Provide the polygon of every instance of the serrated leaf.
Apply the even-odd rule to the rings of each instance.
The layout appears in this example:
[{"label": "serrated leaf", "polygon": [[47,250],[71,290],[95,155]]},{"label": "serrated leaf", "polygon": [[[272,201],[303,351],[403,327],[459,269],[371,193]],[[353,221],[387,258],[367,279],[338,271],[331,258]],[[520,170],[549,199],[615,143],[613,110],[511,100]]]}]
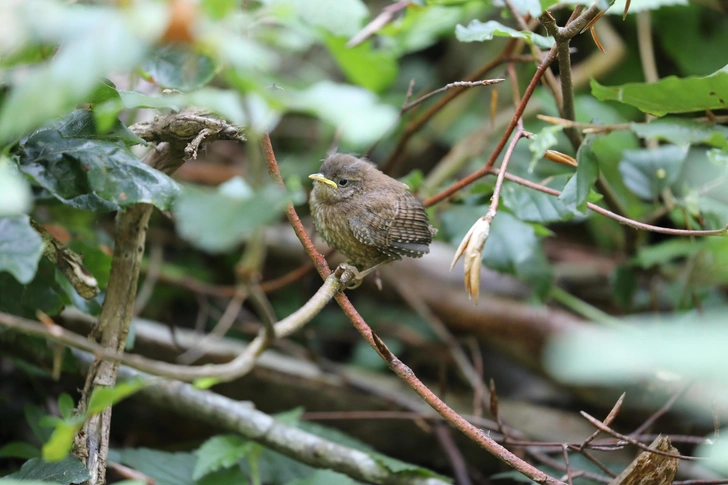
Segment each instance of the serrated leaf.
[{"label": "serrated leaf", "polygon": [[46,462],[39,458],[34,458],[23,464],[20,470],[5,478],[26,481],[43,481],[67,485],[81,483],[91,478],[88,471],[78,458],[73,457],[69,457],[61,461],[53,463]]},{"label": "serrated leaf", "polygon": [[60,131],[44,129],[33,134],[23,145],[20,160],[20,169],[42,187],[48,190],[55,197],[70,206],[86,210],[109,211],[128,207],[137,203],[150,203],[162,210],[169,209],[179,190],[179,185],[166,175],[144,164],[121,143],[81,138],[65,138]]},{"label": "serrated leaf", "polygon": [[702,123],[693,120],[682,118],[660,118],[648,123],[631,123],[631,130],[641,138],[667,141],[676,145],[705,144],[722,149],[728,149],[728,127],[720,125]]},{"label": "serrated leaf", "polygon": [[372,143],[384,135],[397,117],[397,110],[391,106],[380,103],[377,97],[369,91],[359,87],[333,83],[329,81],[321,81],[299,93],[290,102],[292,109],[311,113],[340,130],[342,139],[357,146],[362,146]]},{"label": "serrated leaf", "polygon": [[577,214],[585,215],[587,210],[587,203],[591,190],[599,175],[599,169],[598,160],[592,149],[595,136],[588,136],[584,141],[577,152],[577,162],[578,164],[576,174],[570,178],[558,199],[563,202],[565,207]]},{"label": "serrated leaf", "polygon": [[197,459],[192,477],[197,480],[204,476],[221,469],[230,467],[234,465],[241,459],[248,455],[251,450],[254,443],[239,436],[235,435],[219,435],[209,439],[196,451]]},{"label": "serrated leaf", "polygon": [[519,31],[503,25],[496,21],[488,21],[484,23],[476,19],[470,22],[467,27],[457,24],[455,32],[457,39],[462,42],[481,42],[491,40],[495,37],[506,37],[523,39],[529,43],[541,48],[550,49],[554,44],[554,39],[551,37],[545,37],[529,31]]},{"label": "serrated leaf", "polygon": [[619,165],[619,169],[625,184],[634,194],[644,199],[649,200],[657,198],[665,188],[670,186],[678,179],[684,162],[688,153],[688,146],[682,147],[674,145],[665,145],[655,149],[633,150],[624,151],[622,160]]},{"label": "serrated leaf", "polygon": [[173,208],[178,232],[180,236],[204,250],[212,252],[222,252],[233,248],[251,235],[258,228],[275,220],[282,214],[291,198],[278,185],[270,184],[254,193],[239,176],[221,185],[217,191],[188,186],[183,190]]},{"label": "serrated leaf", "polygon": [[28,183],[24,176],[19,173],[16,161],[4,156],[0,156],[0,217],[19,216],[30,211],[32,207],[32,194]]},{"label": "serrated leaf", "polygon": [[102,412],[106,407],[111,406],[124,399],[134,394],[147,385],[144,379],[131,379],[118,384],[113,387],[97,387],[93,392],[89,401],[87,413],[91,415]]},{"label": "serrated leaf", "polygon": [[33,280],[43,251],[43,242],[40,236],[30,225],[29,216],[18,216],[14,217],[0,217],[0,272],[10,272],[21,284],[27,284]]},{"label": "serrated leaf", "polygon": [[728,67],[723,69],[711,75],[703,77],[692,76],[681,78],[670,76],[653,83],[630,83],[619,86],[604,86],[592,79],[591,84],[592,94],[601,101],[616,101],[636,107],[642,111],[657,116],[662,116],[668,113],[681,113],[710,110],[728,109]]},{"label": "serrated leaf", "polygon": [[326,44],[331,54],[351,82],[377,93],[382,91],[391,85],[397,75],[397,62],[393,54],[378,50],[374,50],[370,41],[362,43],[352,48],[346,46],[347,38],[328,35],[326,39]]},{"label": "serrated leaf", "polygon": [[146,79],[164,88],[171,88],[183,91],[189,91],[197,89],[208,83],[216,74],[218,67],[211,57],[194,51],[193,47],[177,44],[160,47],[143,63],[142,68]]}]

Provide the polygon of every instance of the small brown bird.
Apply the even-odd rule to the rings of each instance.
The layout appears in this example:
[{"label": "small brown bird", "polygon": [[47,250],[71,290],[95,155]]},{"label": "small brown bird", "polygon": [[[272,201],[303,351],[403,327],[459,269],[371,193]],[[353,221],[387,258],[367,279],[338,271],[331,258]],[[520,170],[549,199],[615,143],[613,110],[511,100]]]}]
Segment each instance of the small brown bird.
[{"label": "small brown bird", "polygon": [[320,169],[320,173],[309,175],[316,182],[309,201],[316,230],[330,246],[341,252],[349,259],[349,263],[362,272],[356,276],[360,279],[380,265],[407,257],[419,258],[428,253],[432,237],[438,231],[429,225],[428,216],[422,203],[409,191],[406,185],[382,173],[370,162],[348,154],[333,153],[325,160]]}]

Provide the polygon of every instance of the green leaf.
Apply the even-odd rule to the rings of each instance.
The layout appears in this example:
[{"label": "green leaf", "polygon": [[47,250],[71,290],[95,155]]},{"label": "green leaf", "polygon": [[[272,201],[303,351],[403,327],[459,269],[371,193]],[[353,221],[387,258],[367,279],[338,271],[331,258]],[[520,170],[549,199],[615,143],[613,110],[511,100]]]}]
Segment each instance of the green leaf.
[{"label": "green leaf", "polygon": [[36,133],[48,130],[56,130],[63,138],[77,138],[97,140],[116,141],[120,141],[128,145],[146,144],[146,142],[128,129],[125,125],[115,118],[111,126],[106,130],[102,132],[97,128],[94,113],[90,111],[78,109],[72,112],[67,116],[61,119],[52,121],[40,129],[36,131]]},{"label": "green leaf", "polygon": [[[682,5],[688,5],[688,0],[631,0],[628,14],[635,14],[644,11],[648,11],[660,9],[662,7]],[[623,16],[626,0],[614,0],[614,2],[610,8],[606,12],[607,14]]]},{"label": "green leaf", "polygon": [[90,415],[101,413],[104,409],[115,404],[120,401],[134,394],[147,385],[143,379],[130,379],[110,388],[106,387],[97,387],[93,392],[89,401],[87,413]]},{"label": "green leaf", "polygon": [[20,470],[6,477],[10,479],[33,481],[43,481],[67,485],[81,483],[91,478],[89,472],[79,459],[73,457],[69,457],[61,461],[53,463],[45,462],[39,458],[34,458],[23,464]]},{"label": "green leaf", "polygon": [[644,269],[648,269],[654,266],[659,266],[679,258],[688,257],[695,255],[705,247],[701,240],[697,241],[692,241],[688,239],[673,239],[648,246],[640,247],[636,255],[631,262],[636,265]]},{"label": "green leaf", "polygon": [[370,41],[362,43],[352,48],[346,46],[347,38],[328,35],[326,39],[326,45],[340,67],[350,81],[371,91],[378,93],[390,86],[397,76],[397,62],[393,54],[378,50],[374,50]]},{"label": "green leaf", "polygon": [[241,4],[240,0],[203,0],[202,6],[211,17],[218,20],[223,18]]},{"label": "green leaf", "polygon": [[42,453],[43,459],[49,462],[58,462],[67,459],[69,452],[71,451],[76,433],[80,430],[84,422],[84,416],[77,416],[67,420],[62,420],[58,419],[55,423],[55,428],[49,440],[42,446]]},{"label": "green leaf", "polygon": [[547,150],[557,145],[558,141],[557,134],[563,131],[563,125],[546,125],[537,133],[530,137],[529,142],[529,149],[533,154],[529,167],[529,171],[532,171],[538,161],[542,158]]},{"label": "green leaf", "polygon": [[[545,223],[568,220],[572,218],[574,213],[566,207],[558,197],[534,190],[516,183],[507,182],[504,186],[502,193],[503,203],[519,220],[530,222]],[[562,190],[567,175],[552,177],[547,186]]]},{"label": "green leaf", "polygon": [[21,170],[58,199],[70,206],[86,210],[109,211],[129,207],[137,203],[150,203],[162,210],[169,209],[180,188],[170,177],[143,163],[122,144],[108,141],[79,138],[65,138],[60,131],[44,129],[34,134],[23,144],[20,161]]},{"label": "green leaf", "polygon": [[519,220],[506,212],[499,212],[494,219],[483,252],[483,259],[486,266],[500,271],[518,274],[518,269],[520,265],[527,263],[534,253],[538,245],[538,240],[535,234],[533,227]]},{"label": "green leaf", "polygon": [[682,113],[709,110],[718,110],[728,108],[728,72],[725,68],[711,75],[703,77],[690,76],[685,78],[678,78],[674,76],[669,76],[653,83],[630,83],[619,86],[602,86],[592,78],[591,82],[592,94],[601,101],[617,101],[636,107],[642,111],[657,116],[662,116],[668,113]]},{"label": "green leaf", "polygon": [[[150,41],[163,32],[167,19],[160,15],[152,15],[147,8],[130,9],[124,15],[114,8],[81,9],[76,6],[49,6],[49,3],[29,0],[24,8],[11,10],[10,18],[5,19],[9,24],[22,26],[27,23],[34,26],[34,33],[48,29],[47,36],[59,36],[63,41],[57,52],[49,62],[32,66],[20,76],[12,78],[12,87],[0,110],[0,141],[13,139],[70,110],[77,104],[88,100],[97,86],[99,78],[112,71],[124,72],[134,66],[145,56],[146,44],[140,36],[134,35],[133,30],[140,27],[136,24],[145,13],[145,40]],[[38,9],[44,9],[45,15],[37,15]]]},{"label": "green leaf", "polygon": [[196,481],[206,475],[221,469],[231,467],[247,456],[252,449],[254,443],[236,435],[219,435],[209,439],[196,451],[197,459],[194,470],[193,477]]},{"label": "green leaf", "polygon": [[430,470],[417,465],[410,464],[391,457],[374,452],[369,452],[369,455],[377,461],[381,465],[398,475],[422,477],[423,478],[436,478],[443,481],[452,483],[451,480]]},{"label": "green leaf", "polygon": [[236,177],[221,185],[217,191],[187,186],[180,195],[173,209],[179,235],[204,250],[212,252],[221,252],[231,249],[253,234],[256,229],[275,220],[282,214],[291,198],[288,194],[275,184],[269,184],[257,192],[253,191],[242,178]]},{"label": "green leaf", "polygon": [[357,485],[359,482],[353,480],[347,476],[331,470],[318,470],[312,475],[305,479],[298,479],[287,483],[286,485],[323,485],[321,484],[330,485]]},{"label": "green leaf", "polygon": [[341,131],[342,140],[357,146],[365,146],[377,140],[387,132],[398,117],[397,110],[391,106],[378,103],[377,97],[369,91],[359,87],[333,83],[329,81],[320,81],[309,88],[297,94],[290,102],[292,109],[308,112],[331,124]]},{"label": "green leaf", "polygon": [[194,51],[191,47],[177,44],[163,46],[156,51],[142,64],[143,75],[146,79],[164,88],[171,88],[183,91],[189,91],[200,88],[212,80],[219,69],[213,59],[206,55]]},{"label": "green leaf", "polygon": [[365,3],[361,0],[338,0],[334,2],[327,0],[285,0],[281,3],[293,3],[297,15],[308,24],[325,30],[337,36],[351,37],[359,31],[369,13]]},{"label": "green leaf", "polygon": [[66,419],[70,419],[73,415],[75,404],[73,398],[69,394],[64,392],[59,396],[58,401],[58,407],[62,418]]},{"label": "green leaf", "polygon": [[158,485],[194,485],[195,481],[192,476],[196,460],[194,453],[184,452],[170,453],[146,448],[128,449],[116,450],[120,462],[153,478]]},{"label": "green leaf", "polygon": [[578,164],[576,174],[570,178],[558,199],[564,203],[565,207],[577,214],[585,215],[587,211],[587,203],[591,190],[599,175],[599,167],[597,158],[591,148],[595,138],[594,136],[588,136],[579,148],[576,159]]},{"label": "green leaf", "polygon": [[18,168],[16,162],[0,154],[0,217],[17,216],[29,212],[32,207],[32,196],[31,191],[26,179],[18,172]]},{"label": "green leaf", "polygon": [[476,19],[470,22],[467,27],[457,24],[455,32],[457,39],[462,42],[481,42],[491,40],[496,36],[524,39],[530,44],[546,49],[550,49],[554,44],[554,39],[551,37],[545,37],[529,31],[519,31],[503,25],[496,21],[488,21],[484,23]]},{"label": "green leaf", "polygon": [[664,145],[655,149],[633,150],[625,150],[619,168],[626,186],[636,195],[647,200],[656,199],[666,187],[670,186],[677,180],[688,152],[688,146],[682,147],[674,145]]},{"label": "green leaf", "polygon": [[35,276],[29,284],[21,284],[12,276],[8,273],[0,272],[0,310],[28,318],[36,318],[36,311],[40,310],[51,316],[57,315],[67,302],[62,289],[55,280],[55,266],[44,258],[40,260]]},{"label": "green leaf", "polygon": [[30,225],[29,216],[19,216],[15,217],[0,217],[0,272],[10,272],[21,284],[27,284],[33,280],[43,251],[43,243],[41,237]]},{"label": "green leaf", "polygon": [[682,118],[660,118],[648,123],[631,123],[631,130],[641,138],[648,139],[667,141],[676,145],[704,144],[723,149],[728,149],[728,127],[720,125],[701,123],[693,120]]},{"label": "green leaf", "polygon": [[22,458],[24,459],[39,458],[41,454],[37,447],[25,442],[9,442],[0,448],[0,457],[9,458]]}]

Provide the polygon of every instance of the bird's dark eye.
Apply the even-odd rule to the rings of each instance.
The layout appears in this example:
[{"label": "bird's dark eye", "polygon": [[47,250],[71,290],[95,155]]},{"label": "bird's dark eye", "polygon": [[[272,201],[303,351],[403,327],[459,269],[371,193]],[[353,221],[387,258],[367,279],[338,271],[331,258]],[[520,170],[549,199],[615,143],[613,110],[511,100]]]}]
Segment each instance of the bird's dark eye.
[{"label": "bird's dark eye", "polygon": [[348,185],[348,182],[350,182],[346,179],[340,179],[338,183],[339,186],[342,187],[346,187],[344,186]]}]

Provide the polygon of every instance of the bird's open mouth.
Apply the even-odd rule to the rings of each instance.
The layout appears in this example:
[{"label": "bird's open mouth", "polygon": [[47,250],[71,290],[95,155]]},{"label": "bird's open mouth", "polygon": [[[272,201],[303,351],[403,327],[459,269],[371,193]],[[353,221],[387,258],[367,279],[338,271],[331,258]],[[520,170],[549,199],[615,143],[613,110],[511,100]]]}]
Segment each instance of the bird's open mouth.
[{"label": "bird's open mouth", "polygon": [[316,181],[329,185],[334,188],[338,188],[337,184],[333,181],[327,178],[318,172],[317,174],[313,174],[309,175],[309,178]]}]

